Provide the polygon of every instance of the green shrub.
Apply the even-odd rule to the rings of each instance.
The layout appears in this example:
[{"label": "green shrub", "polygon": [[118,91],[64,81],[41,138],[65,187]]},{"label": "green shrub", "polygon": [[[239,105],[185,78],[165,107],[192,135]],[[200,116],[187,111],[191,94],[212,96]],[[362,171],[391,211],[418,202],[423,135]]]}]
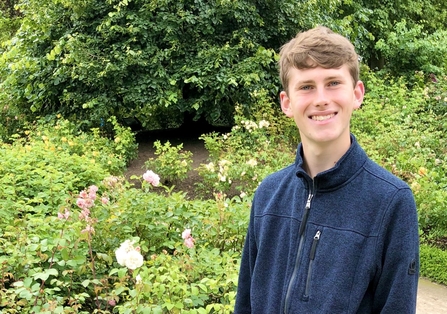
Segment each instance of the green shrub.
[{"label": "green shrub", "polygon": [[[0,144],[0,157],[2,161],[0,168],[0,217],[7,223],[24,216],[28,213],[39,215],[53,214],[58,211],[60,206],[66,205],[66,200],[72,191],[80,191],[85,185],[93,184],[100,181],[111,173],[118,173],[122,172],[129,158],[135,154],[136,148],[134,139],[130,137],[130,132],[116,126],[117,133],[114,141],[101,136],[99,130],[95,129],[90,133],[78,132],[73,124],[65,120],[58,119],[54,121],[39,120],[35,125],[29,126],[27,130],[23,131],[24,137],[15,136],[11,144]],[[116,140],[123,137],[121,141]]]},{"label": "green shrub", "polygon": [[134,285],[117,285],[117,289],[111,292],[116,293],[116,297],[120,297],[119,291],[125,287],[129,289],[128,293],[132,298],[123,302],[116,307],[118,313],[231,313],[234,309],[239,262],[240,256],[234,253],[222,252],[217,249],[206,249],[188,250],[179,249],[175,255],[170,255],[165,252],[151,257],[146,266],[140,269],[138,273],[140,280]]},{"label": "green shrub", "polygon": [[[0,141],[6,142],[10,142],[10,136],[15,133],[20,131],[23,126],[25,122],[25,117],[23,113],[22,113],[16,108],[7,104],[3,104],[5,105],[0,105]],[[2,96],[1,89],[0,90],[0,104],[4,103],[1,100]]]},{"label": "green shrub", "polygon": [[395,29],[387,34],[385,38],[378,40],[375,47],[385,57],[387,70],[388,68],[393,75],[408,75],[411,77],[415,71],[423,71],[426,73],[441,74],[447,72],[447,62],[444,57],[447,52],[447,31],[442,29],[436,31],[430,34],[424,31],[422,25],[415,25],[408,29],[407,22],[403,20],[395,24]]},{"label": "green shrub", "polygon": [[[71,313],[90,313],[95,309],[110,313],[116,304],[115,312],[126,313],[131,309],[140,312],[148,305],[153,305],[153,310],[169,311],[174,308],[200,313],[205,309],[212,307],[215,313],[227,313],[234,305],[238,266],[248,218],[250,203],[237,198],[227,199],[221,196],[214,200],[200,201],[187,201],[183,194],[175,193],[166,197],[160,193],[131,188],[123,178],[110,176],[100,183],[72,196],[56,215],[46,217],[27,215],[5,226],[0,251],[0,263],[4,277],[1,286],[2,306],[25,312],[45,312],[51,309]],[[143,264],[135,270],[122,267],[115,260],[114,252],[126,239],[135,240],[144,259]],[[194,237],[193,247],[189,248],[183,244],[182,233],[186,229],[191,229]]]},{"label": "green shrub", "polygon": [[[0,166],[0,246],[0,308],[8,309],[9,313],[148,313],[231,313],[234,304],[238,269],[249,217],[252,193],[261,179],[270,173],[293,162],[297,137],[293,121],[287,119],[271,105],[256,103],[247,117],[239,107],[235,127],[227,134],[210,133],[202,136],[210,153],[210,163],[202,165],[199,169],[206,198],[193,200],[186,199],[186,192],[175,192],[164,184],[152,186],[140,177],[142,189],[135,189],[123,176],[109,176],[120,173],[136,146],[127,128],[116,127],[114,139],[102,137],[104,130],[95,129],[90,133],[80,132],[64,119],[40,121],[14,136],[10,144],[1,143],[0,154],[3,162]],[[413,190],[418,207],[421,230],[421,275],[442,283],[447,283],[445,273],[447,258],[440,245],[447,237],[447,211],[445,207],[447,180],[446,140],[440,107],[434,106],[437,97],[445,93],[445,84],[433,85],[421,82],[422,74],[417,73],[411,87],[405,79],[394,80],[367,72],[365,77],[368,91],[364,106],[354,114],[352,130],[369,155],[379,163],[408,182]],[[133,252],[138,258],[138,266],[131,267],[117,259],[116,251],[126,240],[133,241]],[[165,153],[179,157],[178,146]]]},{"label": "green shrub", "polygon": [[[422,85],[424,88],[424,96],[427,102],[426,111],[430,110],[437,116],[438,120],[442,120],[447,113],[447,76],[445,73],[444,75],[432,76],[428,82]],[[447,132],[447,124],[438,123],[440,127],[443,127],[443,130]],[[423,72],[419,76],[423,76]]]},{"label": "green shrub", "polygon": [[[198,171],[203,180],[196,183],[197,190],[204,196],[216,193],[224,193],[230,195],[238,194],[251,196],[258,185],[267,175],[288,165],[293,162],[298,138],[298,132],[293,120],[285,117],[275,104],[269,102],[260,90],[258,97],[263,100],[253,104],[249,114],[243,114],[243,108],[236,106],[235,124],[229,133],[223,134],[213,133],[205,134],[201,136],[210,155],[209,162],[198,167]],[[252,118],[245,118],[247,115]]]},{"label": "green shrub", "polygon": [[421,276],[429,278],[439,283],[446,284],[447,286],[447,272],[445,271],[447,268],[447,251],[441,249],[436,247],[425,244],[421,244],[420,252],[421,272]]},{"label": "green shrub", "polygon": [[163,144],[159,141],[155,141],[154,144],[156,158],[151,158],[145,162],[146,168],[154,171],[164,179],[164,183],[174,184],[187,178],[189,170],[192,170],[192,152],[182,150],[184,144],[180,144],[176,146],[171,146],[171,142],[167,141]]}]

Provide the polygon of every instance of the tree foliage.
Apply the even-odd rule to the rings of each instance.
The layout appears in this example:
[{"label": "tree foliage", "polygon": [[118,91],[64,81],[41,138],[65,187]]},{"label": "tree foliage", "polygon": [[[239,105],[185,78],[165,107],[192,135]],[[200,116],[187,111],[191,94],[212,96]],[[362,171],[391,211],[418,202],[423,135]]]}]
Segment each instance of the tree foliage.
[{"label": "tree foliage", "polygon": [[407,74],[411,77],[417,71],[421,70],[432,75],[445,73],[447,66],[447,60],[445,56],[447,53],[447,30],[439,30],[430,34],[422,29],[422,25],[417,25],[409,29],[405,20],[402,21],[396,24],[395,30],[387,34],[385,38],[379,40],[376,44],[376,49],[381,52],[387,63],[387,70],[396,75]]},{"label": "tree foliage", "polygon": [[[386,40],[398,28],[400,23],[404,22],[409,30],[415,28],[427,35],[432,34],[440,30],[446,29],[447,23],[447,3],[443,0],[424,0],[420,1],[408,0],[401,0],[397,1],[391,0],[364,0],[358,1],[346,0],[340,5],[337,20],[343,19],[345,22],[349,21],[349,24],[353,24],[353,33],[356,46],[367,64],[372,68],[381,68],[393,65],[394,60],[389,59],[382,49],[376,46],[376,43],[382,40]],[[399,72],[405,72],[405,64],[399,64]],[[406,40],[410,42],[418,38],[406,36]],[[399,55],[399,50],[394,52]],[[356,28],[361,31],[355,31]]]},{"label": "tree foliage", "polygon": [[[21,16],[20,11],[16,9],[16,5],[19,0],[2,0],[0,3],[0,43],[12,36],[19,27],[20,25],[20,18]],[[1,53],[1,46],[0,51]]]},{"label": "tree foliage", "polygon": [[288,1],[241,1],[219,0],[210,1],[192,0],[176,1],[118,0],[102,1],[29,0],[20,5],[25,16],[21,27],[16,36],[10,40],[1,61],[2,83],[8,101],[29,114],[44,114],[58,112],[89,124],[97,124],[111,114],[121,118],[136,117],[148,129],[182,124],[184,114],[195,119],[202,117],[215,124],[231,122],[235,104],[240,104],[248,111],[258,90],[267,90],[271,98],[276,97],[279,88],[276,65],[276,50],[300,29],[317,24],[322,19],[313,3],[305,4]]},{"label": "tree foliage", "polygon": [[[123,121],[127,118],[138,119],[146,130],[179,126],[186,120],[203,118],[212,124],[232,124],[235,105],[240,105],[245,113],[249,112],[252,104],[258,101],[258,95],[267,93],[269,100],[276,100],[280,86],[277,76],[276,58],[279,48],[299,31],[319,25],[325,25],[350,38],[365,61],[371,68],[392,67],[392,72],[399,74],[406,71],[409,64],[411,69],[442,72],[445,68],[440,58],[430,58],[432,54],[442,53],[447,4],[440,0],[425,0],[418,2],[407,0],[395,1],[309,0],[304,1],[200,0],[72,0],[22,0],[14,8],[22,15],[20,28],[13,37],[3,43],[0,61],[0,102],[6,106],[2,113],[2,123],[11,128],[17,118],[59,113],[86,126],[100,126],[111,114]],[[410,60],[414,53],[419,60],[415,63]]]}]

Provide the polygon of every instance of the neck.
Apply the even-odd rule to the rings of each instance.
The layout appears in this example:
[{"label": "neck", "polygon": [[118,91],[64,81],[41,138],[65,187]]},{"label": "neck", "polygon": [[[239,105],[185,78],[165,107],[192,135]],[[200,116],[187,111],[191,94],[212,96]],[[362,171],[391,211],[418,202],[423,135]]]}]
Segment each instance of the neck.
[{"label": "neck", "polygon": [[349,141],[345,141],[341,143],[334,143],[322,144],[316,145],[312,143],[307,143],[303,142],[304,168],[310,177],[314,178],[317,174],[333,168],[335,165],[346,152],[350,148],[351,143],[349,137]]}]

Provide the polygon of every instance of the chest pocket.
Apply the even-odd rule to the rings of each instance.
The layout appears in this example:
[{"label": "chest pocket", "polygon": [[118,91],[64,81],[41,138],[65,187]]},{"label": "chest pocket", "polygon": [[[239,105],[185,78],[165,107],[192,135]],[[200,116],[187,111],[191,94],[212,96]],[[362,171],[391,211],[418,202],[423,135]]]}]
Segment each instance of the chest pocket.
[{"label": "chest pocket", "polygon": [[308,224],[306,232],[306,246],[303,252],[299,282],[297,286],[301,301],[306,303],[317,312],[330,309],[330,313],[355,313],[374,275],[374,257],[375,237],[368,237],[351,230],[344,230]]}]

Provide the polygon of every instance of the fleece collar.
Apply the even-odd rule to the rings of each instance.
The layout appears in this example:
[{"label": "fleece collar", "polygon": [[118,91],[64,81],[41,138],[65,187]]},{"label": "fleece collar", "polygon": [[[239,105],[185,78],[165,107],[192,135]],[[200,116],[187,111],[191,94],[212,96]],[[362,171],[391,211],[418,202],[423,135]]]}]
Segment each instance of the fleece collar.
[{"label": "fleece collar", "polygon": [[336,189],[349,182],[357,174],[368,159],[367,155],[358,143],[354,135],[351,133],[351,145],[347,152],[342,157],[332,168],[320,173],[312,180],[303,168],[303,152],[302,143],[299,144],[295,164],[297,177],[306,181],[312,188],[314,190],[316,189],[321,192],[325,190],[331,190]]}]

